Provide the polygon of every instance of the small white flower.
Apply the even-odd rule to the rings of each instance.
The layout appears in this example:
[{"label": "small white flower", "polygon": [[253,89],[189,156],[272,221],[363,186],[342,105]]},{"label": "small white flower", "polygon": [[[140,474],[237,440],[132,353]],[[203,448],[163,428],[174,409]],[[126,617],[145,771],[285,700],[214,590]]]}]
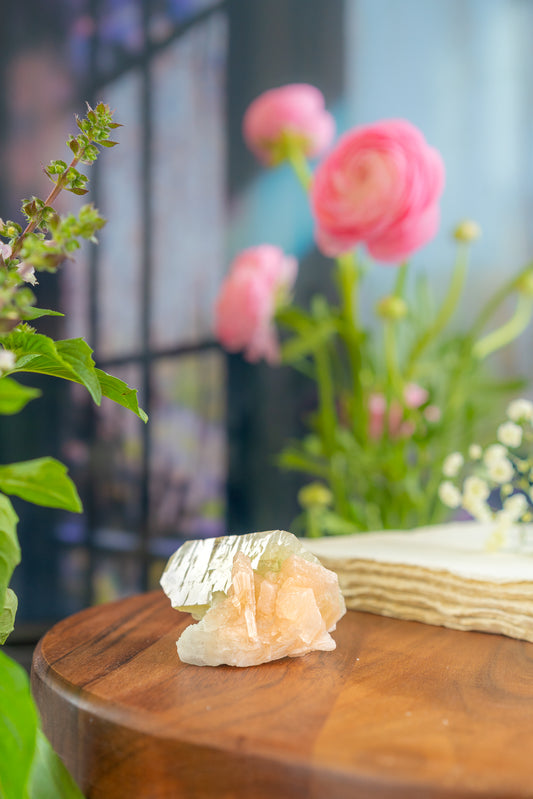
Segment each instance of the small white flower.
[{"label": "small white flower", "polygon": [[11,246],[6,243],[2,242],[0,242],[0,256],[5,260],[10,259],[12,254],[12,250]]},{"label": "small white flower", "polygon": [[481,446],[477,444],[471,444],[469,448],[468,452],[470,459],[474,460],[478,460],[482,457],[483,451]]},{"label": "small white flower", "polygon": [[531,421],[533,418],[533,402],[523,398],[512,401],[508,406],[507,411],[508,418],[515,422],[526,420]]},{"label": "small white flower", "polygon": [[492,511],[485,501],[476,497],[464,497],[462,507],[475,519],[480,522],[487,522],[492,521],[493,517]]},{"label": "small white flower", "polygon": [[483,457],[484,463],[488,466],[499,461],[503,459],[507,459],[508,452],[506,448],[501,444],[495,444],[488,447],[485,452]]},{"label": "small white flower", "polygon": [[444,481],[439,486],[438,493],[441,500],[448,508],[456,508],[460,506],[461,502],[461,494],[455,485],[449,481]]},{"label": "small white flower", "polygon": [[515,494],[505,500],[503,504],[503,509],[513,523],[514,522],[518,521],[528,509],[528,502],[524,494]]},{"label": "small white flower", "polygon": [[35,276],[35,270],[33,266],[29,263],[25,262],[21,262],[17,267],[17,272],[22,279],[26,282],[37,286],[38,282]]},{"label": "small white flower", "polygon": [[16,359],[15,355],[12,351],[4,349],[0,349],[0,373],[12,370],[14,368]]},{"label": "small white flower", "polygon": [[512,421],[508,421],[498,426],[497,435],[499,441],[506,446],[514,448],[519,447],[522,442],[522,436],[523,434],[522,427]]},{"label": "small white flower", "polygon": [[453,452],[444,459],[442,470],[443,474],[447,477],[456,477],[460,470],[463,465],[464,461],[462,454],[458,452]]},{"label": "small white flower", "polygon": [[488,465],[488,472],[490,479],[499,484],[507,483],[512,480],[514,473],[514,468],[511,462],[506,458],[502,458],[493,462]]},{"label": "small white flower", "polygon": [[476,476],[470,476],[465,479],[463,487],[464,493],[464,501],[470,502],[471,501],[484,501],[489,497],[490,491],[489,487],[486,481]]}]

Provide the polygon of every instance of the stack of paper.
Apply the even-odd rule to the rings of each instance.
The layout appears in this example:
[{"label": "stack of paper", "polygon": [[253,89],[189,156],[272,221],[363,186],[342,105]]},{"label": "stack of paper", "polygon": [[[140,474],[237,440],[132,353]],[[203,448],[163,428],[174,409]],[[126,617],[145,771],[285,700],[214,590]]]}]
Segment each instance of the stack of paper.
[{"label": "stack of paper", "polygon": [[[308,547],[326,567],[335,571],[348,608],[463,630],[475,630],[503,634],[533,642],[533,550],[514,551],[510,548],[490,553],[485,546],[491,534],[491,526],[470,522],[462,522],[416,529],[412,531],[391,531],[305,540]],[[527,533],[531,539],[531,527]]]}]

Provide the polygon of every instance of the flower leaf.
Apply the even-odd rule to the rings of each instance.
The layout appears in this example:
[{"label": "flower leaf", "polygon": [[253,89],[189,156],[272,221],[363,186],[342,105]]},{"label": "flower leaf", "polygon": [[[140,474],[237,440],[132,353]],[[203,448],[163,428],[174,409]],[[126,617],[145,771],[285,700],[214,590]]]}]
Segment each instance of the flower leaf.
[{"label": "flower leaf", "polygon": [[96,374],[99,380],[103,395],[136,414],[144,422],[148,422],[148,415],[139,407],[137,397],[137,390],[131,388],[123,381],[118,378],[108,374],[100,369],[96,369]]},{"label": "flower leaf", "polygon": [[30,307],[21,314],[21,318],[26,321],[31,321],[44,316],[53,316],[62,317],[65,315],[62,313],[54,310],[37,308],[35,307]]},{"label": "flower leaf", "polygon": [[15,593],[8,587],[5,596],[3,609],[0,609],[0,644],[4,644],[6,640],[14,628],[14,622],[18,605],[18,601]]},{"label": "flower leaf", "polygon": [[7,589],[13,572],[15,568],[20,561],[20,548],[17,536],[16,530],[18,518],[8,497],[0,494],[0,608],[4,607]]},{"label": "flower leaf", "polygon": [[58,508],[74,512],[82,512],[81,501],[74,484],[68,476],[66,467],[60,462],[52,458],[45,457],[36,459],[0,466],[0,489],[7,494],[17,496],[25,500],[41,506]]},{"label": "flower leaf", "polygon": [[56,799],[60,797],[64,799],[82,799],[82,793],[51,746],[49,742],[41,730],[37,728],[35,755],[31,766],[29,788],[28,793],[29,799]]},{"label": "flower leaf", "polygon": [[38,713],[31,695],[29,681],[24,669],[0,651],[0,763],[6,764],[0,771],[0,796],[8,798],[33,799],[83,799],[82,794],[55,753],[39,727]]},{"label": "flower leaf", "polygon": [[46,374],[84,384],[96,404],[100,404],[102,394],[99,381],[96,375],[91,349],[83,339],[70,339],[54,342],[51,338],[25,330],[19,329],[4,339],[4,346],[15,352],[17,359],[14,371],[21,371]]},{"label": "flower leaf", "polygon": [[316,323],[314,329],[300,336],[295,336],[284,343],[281,350],[282,362],[286,364],[291,364],[315,352],[317,348],[328,341],[335,333],[337,329],[336,323],[332,319],[327,319],[320,323]]},{"label": "flower leaf", "polygon": [[21,385],[16,381],[8,377],[3,377],[0,381],[0,414],[5,415],[12,415],[17,413],[24,408],[27,403],[41,395],[41,391],[37,389]]},{"label": "flower leaf", "polygon": [[36,733],[38,722],[37,711],[31,697],[28,678],[23,668],[7,657],[4,653],[0,652],[0,763],[4,764],[0,771],[0,797],[27,797],[26,787],[36,747]]}]

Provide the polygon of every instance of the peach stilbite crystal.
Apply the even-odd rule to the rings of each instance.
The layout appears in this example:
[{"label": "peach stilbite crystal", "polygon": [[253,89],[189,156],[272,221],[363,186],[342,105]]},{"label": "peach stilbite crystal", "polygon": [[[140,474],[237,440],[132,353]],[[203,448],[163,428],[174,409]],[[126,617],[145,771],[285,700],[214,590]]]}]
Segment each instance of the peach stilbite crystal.
[{"label": "peach stilbite crystal", "polygon": [[[182,661],[196,665],[217,665],[250,666],[289,656],[300,656],[314,650],[333,650],[336,644],[330,634],[345,611],[345,604],[340,591],[336,574],[324,568],[311,553],[305,550],[294,536],[283,531],[275,531],[271,534],[255,534],[263,538],[253,540],[253,535],[243,536],[243,548],[234,550],[241,537],[227,537],[232,554],[231,581],[227,592],[218,591],[213,594],[210,607],[200,609],[201,620],[185,629],[177,643],[178,655]],[[256,550],[258,541],[268,556],[260,557],[254,570],[251,559],[244,550]],[[267,535],[275,536],[281,552],[278,560],[274,557],[275,551]],[[182,562],[183,574],[187,573],[189,564]],[[193,563],[198,557],[198,551],[194,551]],[[220,549],[215,560],[220,561]]]}]

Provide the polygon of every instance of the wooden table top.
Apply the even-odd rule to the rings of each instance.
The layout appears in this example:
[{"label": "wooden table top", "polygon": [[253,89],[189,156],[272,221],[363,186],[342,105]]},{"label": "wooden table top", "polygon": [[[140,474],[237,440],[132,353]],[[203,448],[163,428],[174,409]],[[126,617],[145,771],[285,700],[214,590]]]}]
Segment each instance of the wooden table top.
[{"label": "wooden table top", "polygon": [[34,658],[33,690],[42,715],[44,729],[90,799],[300,799],[357,799],[469,797],[533,797],[533,644],[489,634],[458,631],[349,611],[334,633],[338,649],[245,669],[197,667],[180,663],[174,642],[192,617],[172,610],[162,592],[154,592],[82,611],[56,625],[40,642]]}]

